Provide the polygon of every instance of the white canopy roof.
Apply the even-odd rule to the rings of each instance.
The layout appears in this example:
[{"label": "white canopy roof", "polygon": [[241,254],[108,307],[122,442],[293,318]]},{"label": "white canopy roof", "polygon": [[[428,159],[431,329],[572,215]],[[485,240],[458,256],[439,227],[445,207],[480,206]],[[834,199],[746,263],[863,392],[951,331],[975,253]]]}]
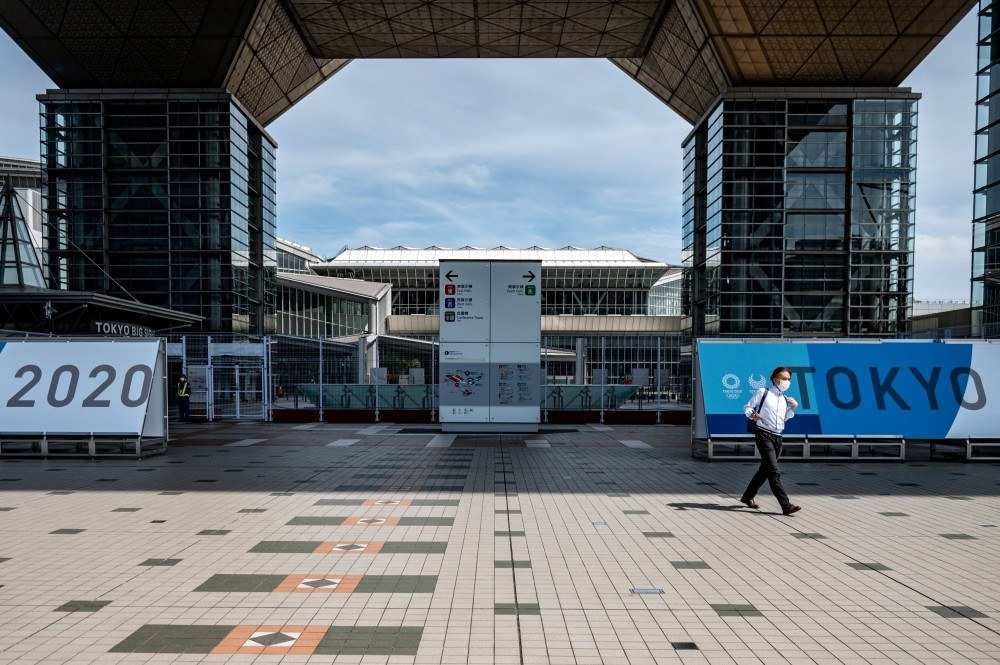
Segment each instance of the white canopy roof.
[{"label": "white canopy roof", "polygon": [[667,268],[667,264],[638,256],[628,250],[603,246],[589,249],[571,246],[556,249],[533,246],[526,248],[512,248],[504,246],[485,248],[466,246],[458,248],[444,248],[436,246],[421,248],[398,246],[390,248],[363,246],[358,248],[344,250],[332,259],[319,266],[419,266],[436,267],[441,260],[512,260],[541,261],[545,267],[577,266],[600,267],[634,267]]}]

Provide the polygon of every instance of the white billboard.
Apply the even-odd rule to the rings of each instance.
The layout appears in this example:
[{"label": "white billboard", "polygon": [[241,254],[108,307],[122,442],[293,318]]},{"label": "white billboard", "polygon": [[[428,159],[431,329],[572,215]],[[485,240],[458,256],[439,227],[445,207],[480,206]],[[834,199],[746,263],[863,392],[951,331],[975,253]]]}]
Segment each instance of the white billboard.
[{"label": "white billboard", "polygon": [[102,340],[44,340],[0,341],[0,434],[97,434],[165,437],[165,361],[161,340],[155,339]]}]

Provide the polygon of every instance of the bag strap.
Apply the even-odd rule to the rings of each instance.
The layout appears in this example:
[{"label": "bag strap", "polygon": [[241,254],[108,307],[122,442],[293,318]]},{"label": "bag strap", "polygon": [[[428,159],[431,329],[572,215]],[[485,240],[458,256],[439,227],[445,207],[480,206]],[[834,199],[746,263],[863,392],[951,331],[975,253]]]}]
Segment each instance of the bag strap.
[{"label": "bag strap", "polygon": [[763,406],[765,400],[768,393],[768,391],[765,387],[764,392],[758,405],[754,411],[755,414],[759,414],[759,413]]}]

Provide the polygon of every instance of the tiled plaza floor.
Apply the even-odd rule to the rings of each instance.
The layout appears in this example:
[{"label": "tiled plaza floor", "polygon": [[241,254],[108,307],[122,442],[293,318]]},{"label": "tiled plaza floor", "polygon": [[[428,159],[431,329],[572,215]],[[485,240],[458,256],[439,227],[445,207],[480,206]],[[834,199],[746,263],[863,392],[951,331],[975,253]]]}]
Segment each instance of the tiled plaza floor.
[{"label": "tiled plaza floor", "polygon": [[426,426],[229,424],[178,427],[176,444],[163,456],[142,460],[0,460],[0,663],[582,663],[999,663],[1000,649],[1000,475],[997,464],[948,462],[784,464],[786,485],[803,512],[782,518],[771,495],[762,495],[760,513],[743,508],[736,500],[753,470],[749,463],[709,463],[691,459],[684,428],[563,426],[520,438],[451,437]]}]

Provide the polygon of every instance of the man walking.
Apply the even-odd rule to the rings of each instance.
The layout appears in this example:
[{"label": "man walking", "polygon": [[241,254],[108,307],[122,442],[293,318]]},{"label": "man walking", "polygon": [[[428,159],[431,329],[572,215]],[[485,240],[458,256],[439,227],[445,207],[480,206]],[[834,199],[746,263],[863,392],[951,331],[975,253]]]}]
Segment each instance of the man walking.
[{"label": "man walking", "polygon": [[184,423],[190,421],[190,385],[185,374],[181,374],[177,385],[176,394],[179,416]]},{"label": "man walking", "polygon": [[741,498],[741,502],[755,510],[760,506],[753,500],[765,480],[769,482],[771,491],[781,506],[782,513],[787,516],[800,510],[800,506],[792,504],[781,483],[778,462],[782,448],[782,434],[786,422],[793,417],[798,404],[793,398],[785,394],[790,386],[791,370],[786,367],[777,367],[772,371],[770,385],[758,389],[744,407],[744,412],[750,423],[755,436],[756,446],[760,454],[761,464]]}]

